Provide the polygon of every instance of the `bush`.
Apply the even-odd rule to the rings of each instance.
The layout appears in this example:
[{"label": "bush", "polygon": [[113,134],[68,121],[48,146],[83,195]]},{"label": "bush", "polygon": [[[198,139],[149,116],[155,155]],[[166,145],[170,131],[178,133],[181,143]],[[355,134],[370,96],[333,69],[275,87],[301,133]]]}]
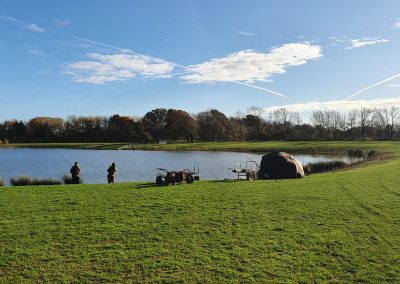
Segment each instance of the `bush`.
[{"label": "bush", "polygon": [[27,176],[20,176],[22,177],[12,178],[11,179],[11,185],[14,186],[22,186],[41,185],[58,185],[62,184],[61,181],[49,178],[34,178]]},{"label": "bush", "polygon": [[350,157],[354,157],[363,158],[364,156],[364,151],[361,149],[351,149],[349,150],[348,151],[348,156]]},{"label": "bush", "polygon": [[[64,174],[64,177],[63,175],[62,179],[65,185],[66,184],[73,184],[72,180],[72,176],[68,174]],[[82,184],[83,182],[82,178],[79,179],[79,184]]]},{"label": "bush", "polygon": [[371,158],[375,156],[376,155],[376,151],[374,150],[370,150],[367,154],[368,158]]},{"label": "bush", "polygon": [[307,164],[304,169],[306,173],[318,173],[330,171],[341,168],[344,168],[348,166],[348,164],[342,161],[335,160],[337,161],[320,162]]},{"label": "bush", "polygon": [[0,186],[4,186],[4,182],[3,179],[0,178]]}]

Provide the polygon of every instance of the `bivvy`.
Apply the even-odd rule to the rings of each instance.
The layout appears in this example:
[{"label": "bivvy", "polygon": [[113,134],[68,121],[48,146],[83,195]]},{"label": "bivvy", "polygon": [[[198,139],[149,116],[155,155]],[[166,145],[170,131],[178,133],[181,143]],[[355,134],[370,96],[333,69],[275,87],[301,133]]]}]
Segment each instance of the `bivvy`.
[{"label": "bivvy", "polygon": [[258,179],[281,179],[304,178],[305,177],[303,166],[300,161],[295,158],[291,155],[287,153],[283,152],[273,152],[263,156],[261,161],[260,168],[258,175]]}]

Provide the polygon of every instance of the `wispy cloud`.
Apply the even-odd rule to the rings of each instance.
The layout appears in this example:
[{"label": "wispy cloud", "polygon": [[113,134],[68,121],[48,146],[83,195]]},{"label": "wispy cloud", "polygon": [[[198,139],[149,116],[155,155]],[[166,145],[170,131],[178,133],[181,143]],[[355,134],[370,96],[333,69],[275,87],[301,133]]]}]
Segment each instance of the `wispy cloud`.
[{"label": "wispy cloud", "polygon": [[346,47],[346,49],[350,49],[357,48],[369,45],[374,45],[376,44],[389,42],[389,40],[385,39],[373,38],[365,37],[367,38],[353,39],[351,41],[351,46]]},{"label": "wispy cloud", "polygon": [[25,28],[34,32],[38,32],[41,33],[45,32],[45,29],[38,26],[39,25],[34,24],[30,24],[26,26],[25,27]]},{"label": "wispy cloud", "polygon": [[253,33],[248,32],[240,30],[239,30],[235,32],[239,33],[238,34],[246,36],[255,36],[255,34]]},{"label": "wispy cloud", "polygon": [[377,37],[366,37],[358,38],[354,39],[347,36],[329,36],[331,37],[327,38],[333,42],[328,46],[345,46],[345,49],[349,50],[351,49],[358,48],[370,45],[373,45],[390,42],[388,41],[390,40]]},{"label": "wispy cloud", "polygon": [[54,23],[59,26],[64,27],[65,27],[71,24],[72,23],[68,20],[63,20],[56,18],[54,20],[53,18],[53,23]]},{"label": "wispy cloud", "polygon": [[46,56],[46,53],[43,51],[35,49],[29,49],[31,50],[26,51],[30,54],[34,56],[37,56],[42,57]]},{"label": "wispy cloud", "polygon": [[393,24],[393,26],[395,29],[400,29],[400,18],[396,19],[398,20]]},{"label": "wispy cloud", "polygon": [[26,22],[12,17],[3,15],[4,16],[0,16],[0,19],[6,20],[20,24],[20,26],[24,28],[33,32],[37,32],[41,33],[45,32],[45,29],[37,25],[38,24],[30,23]]},{"label": "wispy cloud", "polygon": [[328,45],[328,47],[339,46],[346,44],[346,43],[352,41],[350,40],[346,37],[340,37],[334,36],[330,36],[328,39],[332,41],[332,43]]},{"label": "wispy cloud", "polygon": [[263,109],[268,112],[273,111],[281,108],[285,108],[290,111],[297,112],[305,112],[321,110],[349,111],[354,109],[367,108],[382,108],[394,106],[400,107],[400,97],[395,98],[380,99],[368,100],[362,100],[348,101],[338,100],[323,102],[309,102],[294,104],[267,107]]},{"label": "wispy cloud", "polygon": [[400,83],[398,84],[389,84],[384,87],[400,87]]},{"label": "wispy cloud", "polygon": [[84,83],[103,84],[107,82],[118,81],[123,81],[131,79],[137,76],[142,76],[148,78],[166,77],[171,76],[174,67],[170,64],[152,59],[147,58],[136,55],[122,54],[105,55],[96,53],[91,53],[86,56],[91,60],[74,62],[67,65],[64,71],[73,76],[74,81]]},{"label": "wispy cloud", "polygon": [[193,65],[187,67],[187,74],[179,77],[189,83],[210,83],[236,81],[251,83],[257,81],[268,82],[273,74],[284,74],[288,68],[305,64],[309,61],[315,59],[322,57],[321,48],[322,47],[305,42],[306,43],[295,43],[285,44],[280,47],[273,48],[268,53],[260,53],[253,50],[246,50],[230,54],[226,57],[213,59],[204,63]]}]

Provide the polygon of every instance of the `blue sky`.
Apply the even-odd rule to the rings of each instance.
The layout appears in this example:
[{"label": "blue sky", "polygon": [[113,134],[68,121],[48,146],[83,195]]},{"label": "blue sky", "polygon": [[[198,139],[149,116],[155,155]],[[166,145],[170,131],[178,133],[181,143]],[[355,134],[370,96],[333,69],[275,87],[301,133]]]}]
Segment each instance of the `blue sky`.
[{"label": "blue sky", "polygon": [[13,118],[26,120],[36,116],[56,116],[64,118],[70,115],[141,115],[157,107],[183,109],[193,114],[213,107],[231,116],[237,111],[245,112],[249,106],[259,106],[271,111],[281,106],[293,111],[304,112],[322,109],[345,111],[361,106],[374,107],[400,106],[400,0],[272,1],[216,1],[206,0],[198,1],[182,0],[136,1],[126,0],[110,1],[44,0],[40,1],[0,0],[0,121]]}]

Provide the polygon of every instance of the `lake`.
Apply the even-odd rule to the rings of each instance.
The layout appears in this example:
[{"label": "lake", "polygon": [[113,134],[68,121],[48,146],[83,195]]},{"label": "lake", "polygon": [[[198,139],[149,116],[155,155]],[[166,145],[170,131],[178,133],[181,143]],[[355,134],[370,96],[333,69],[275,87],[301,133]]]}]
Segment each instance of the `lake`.
[{"label": "lake", "polygon": [[[192,169],[195,161],[200,165],[200,180],[213,180],[237,177],[227,168],[239,167],[240,163],[243,168],[249,159],[260,162],[263,153],[218,152],[198,151],[173,152],[165,151],[98,150],[63,149],[0,149],[0,176],[7,185],[10,178],[25,175],[35,177],[41,177],[61,179],[64,174],[69,172],[71,166],[75,161],[79,162],[84,183],[107,183],[107,168],[114,161],[118,168],[116,182],[141,181],[154,181],[158,172],[157,168],[165,168],[169,170]],[[344,156],[300,155],[295,155],[303,164],[333,160],[342,160],[346,162],[351,162],[351,158]]]}]

